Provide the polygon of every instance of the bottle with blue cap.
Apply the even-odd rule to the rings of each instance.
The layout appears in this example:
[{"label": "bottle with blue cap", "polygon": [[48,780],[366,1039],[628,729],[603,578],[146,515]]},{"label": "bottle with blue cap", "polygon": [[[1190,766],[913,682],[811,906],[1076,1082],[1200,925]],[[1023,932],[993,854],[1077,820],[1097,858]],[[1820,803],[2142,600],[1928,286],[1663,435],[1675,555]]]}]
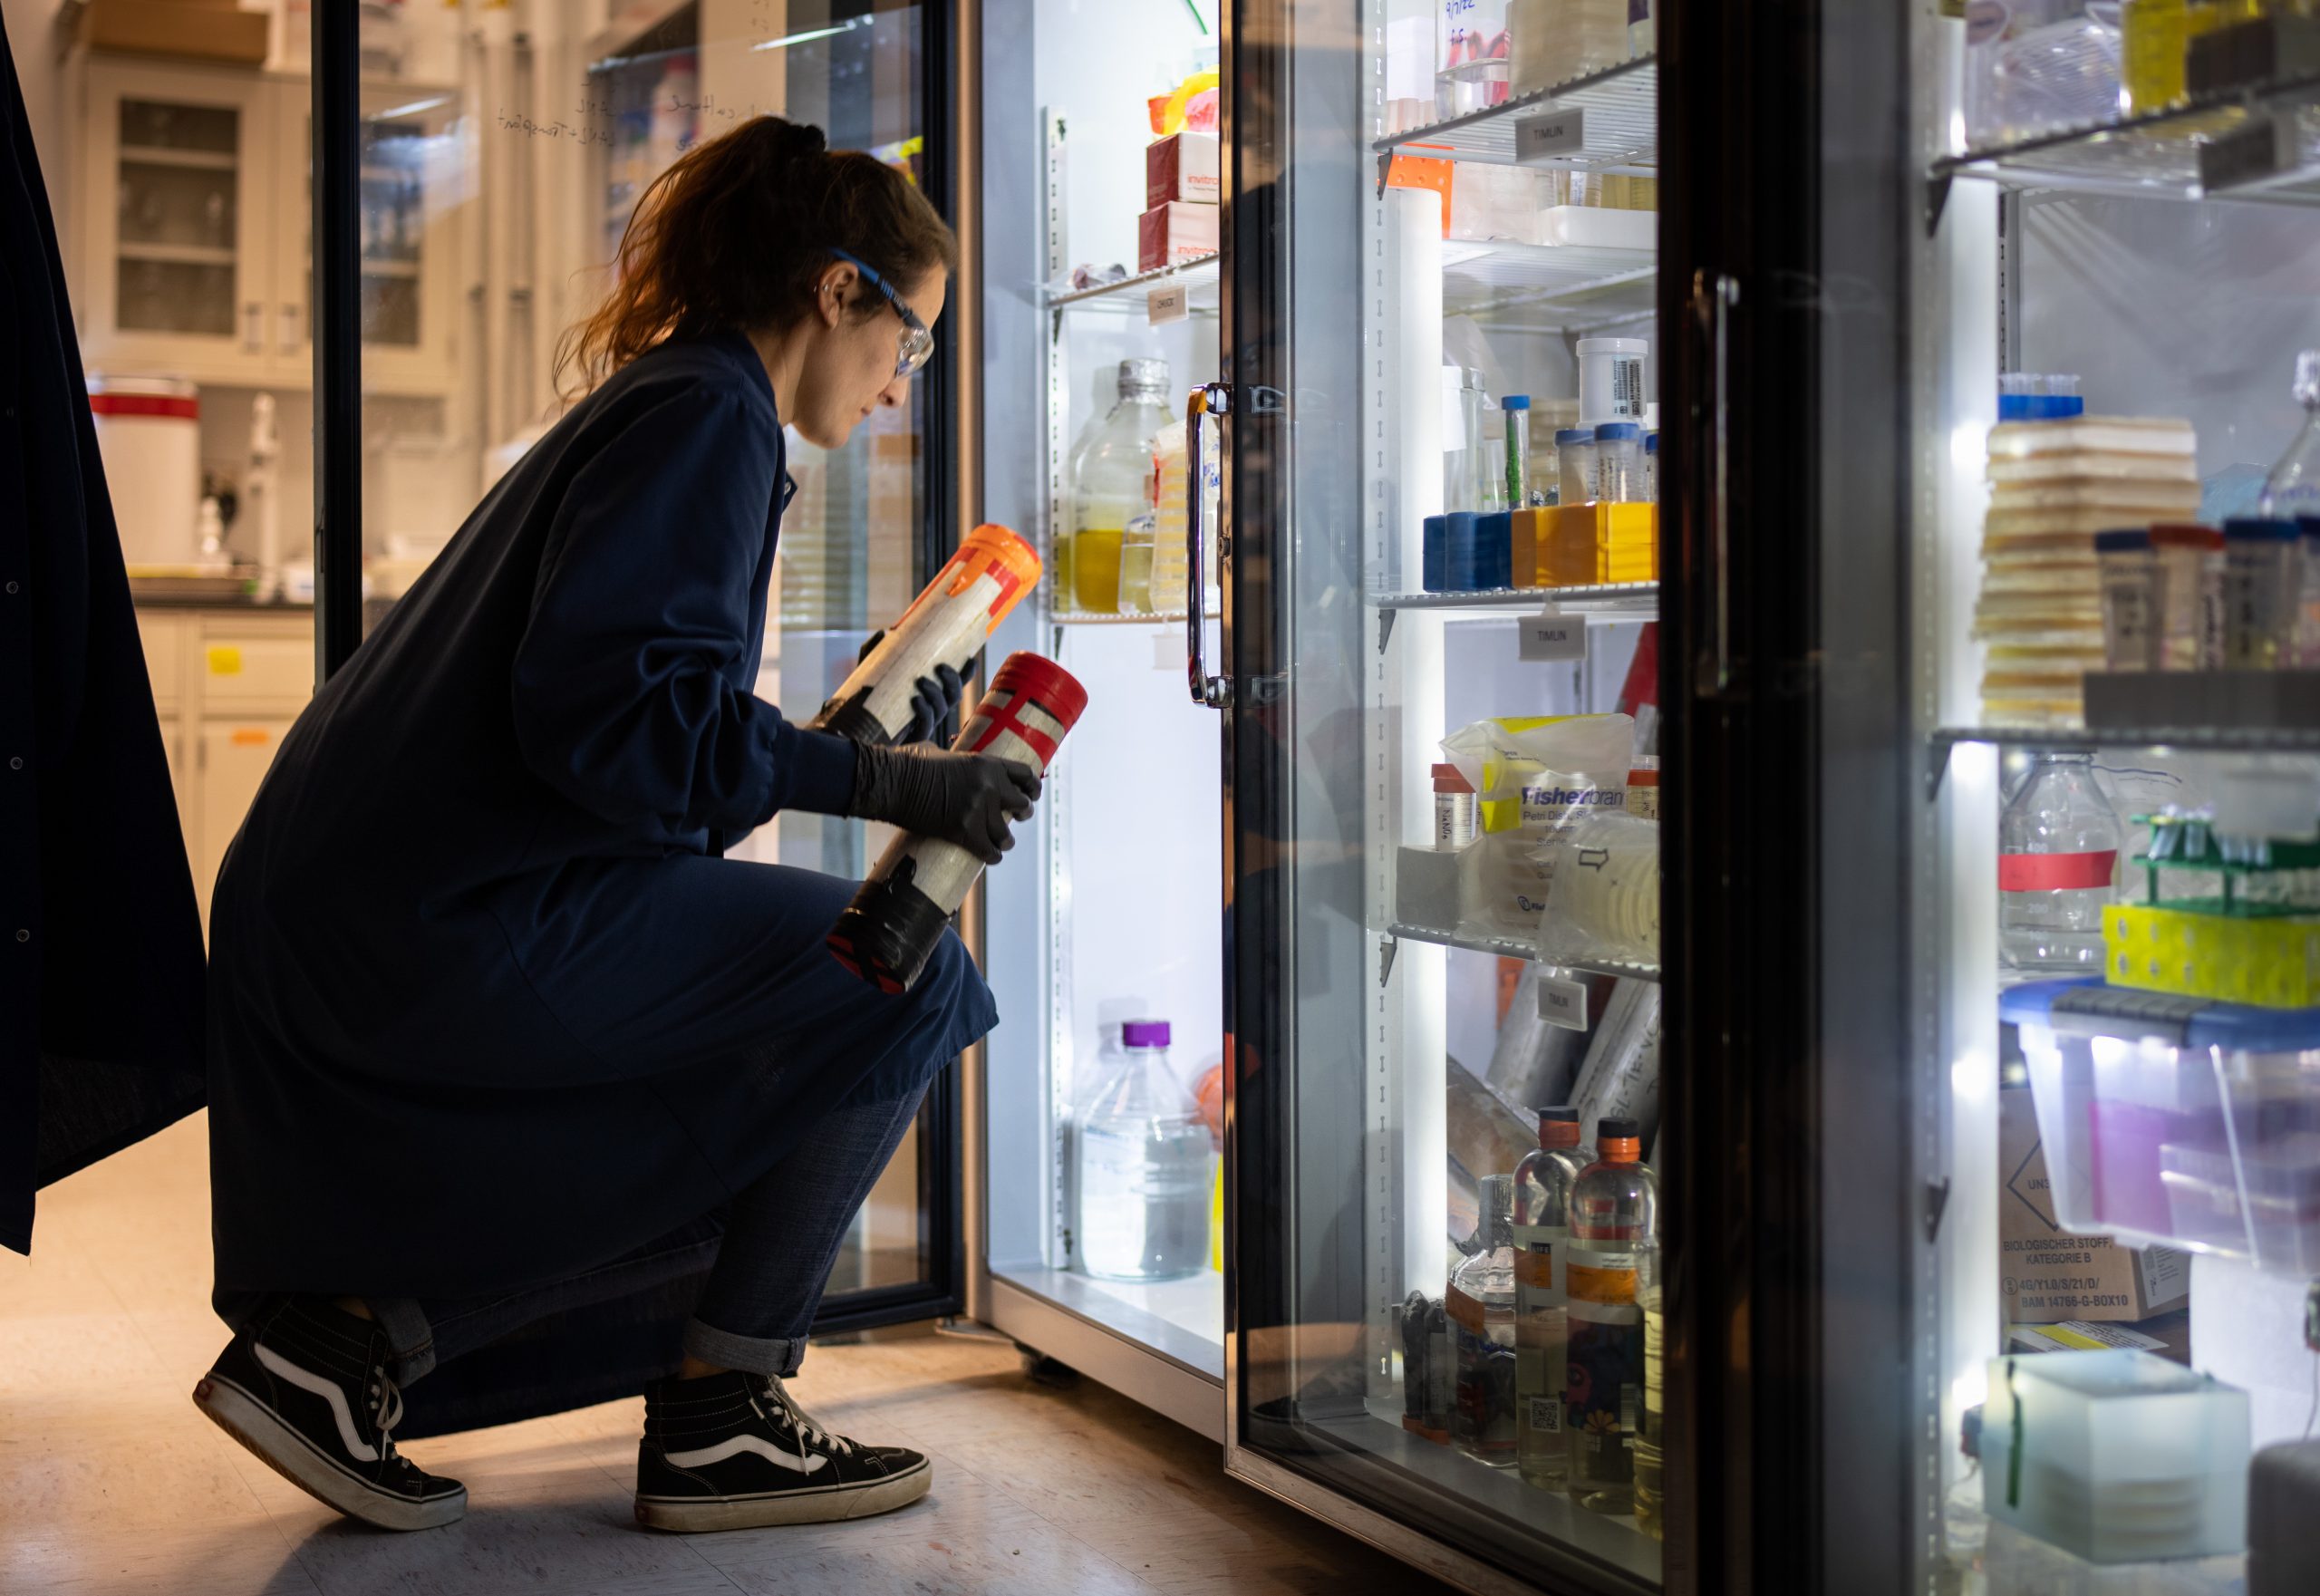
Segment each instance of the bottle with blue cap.
[{"label": "bottle with blue cap", "polygon": [[1596,484],[1594,498],[1605,503],[1638,502],[1642,497],[1642,427],[1631,421],[1602,423],[1595,428]]},{"label": "bottle with blue cap", "polygon": [[1559,504],[1567,507],[1584,503],[1595,498],[1596,459],[1593,429],[1590,426],[1559,429],[1555,436],[1559,469]]},{"label": "bottle with blue cap", "polygon": [[2223,662],[2227,669],[2274,670],[2292,662],[2296,617],[2302,605],[2301,532],[2296,521],[2253,517],[2228,519],[2225,525]]},{"label": "bottle with blue cap", "polygon": [[1660,433],[1656,430],[1646,432],[1643,442],[1643,497],[1647,502],[1657,503],[1659,498],[1658,458]]}]

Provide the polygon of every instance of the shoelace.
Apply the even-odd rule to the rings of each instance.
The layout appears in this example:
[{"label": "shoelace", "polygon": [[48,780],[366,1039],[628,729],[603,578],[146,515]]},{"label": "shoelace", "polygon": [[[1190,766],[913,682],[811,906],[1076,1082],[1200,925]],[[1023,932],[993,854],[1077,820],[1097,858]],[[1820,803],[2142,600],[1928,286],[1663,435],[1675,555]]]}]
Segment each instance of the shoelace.
[{"label": "shoelace", "polygon": [[[840,1455],[851,1455],[855,1445],[848,1439],[836,1435],[805,1411],[788,1392],[778,1377],[764,1376],[757,1391],[768,1398],[782,1409],[793,1431],[800,1439]],[[759,1407],[760,1416],[771,1418]]]},{"label": "shoelace", "polygon": [[398,1385],[387,1375],[384,1366],[374,1366],[372,1372],[375,1379],[370,1388],[374,1403],[374,1415],[382,1461],[401,1461],[390,1434],[403,1416],[403,1406]]}]

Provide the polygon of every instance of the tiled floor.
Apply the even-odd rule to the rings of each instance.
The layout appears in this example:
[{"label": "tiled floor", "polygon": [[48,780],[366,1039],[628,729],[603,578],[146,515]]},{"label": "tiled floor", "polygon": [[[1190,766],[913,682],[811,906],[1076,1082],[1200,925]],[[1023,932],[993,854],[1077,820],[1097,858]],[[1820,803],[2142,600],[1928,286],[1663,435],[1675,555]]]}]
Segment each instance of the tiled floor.
[{"label": "tiled floor", "polygon": [[204,1129],[197,1118],[43,1194],[34,1260],[0,1251],[0,1590],[11,1596],[694,1596],[1005,1592],[1009,1596],[1440,1593],[1446,1589],[1222,1475],[1214,1446],[1087,1381],[1066,1392],[1030,1383],[1009,1346],[923,1335],[816,1349],[795,1388],[807,1406],[847,1433],[922,1447],[936,1459],[931,1497],[903,1512],[856,1523],[675,1538],[635,1528],[629,1511],[641,1399],[492,1430],[412,1443],[415,1459],[467,1481],[472,1507],[460,1524],[412,1535],[382,1534],[343,1521],[256,1463],[194,1410],[187,1393],[224,1339],[207,1306],[208,1246]]}]

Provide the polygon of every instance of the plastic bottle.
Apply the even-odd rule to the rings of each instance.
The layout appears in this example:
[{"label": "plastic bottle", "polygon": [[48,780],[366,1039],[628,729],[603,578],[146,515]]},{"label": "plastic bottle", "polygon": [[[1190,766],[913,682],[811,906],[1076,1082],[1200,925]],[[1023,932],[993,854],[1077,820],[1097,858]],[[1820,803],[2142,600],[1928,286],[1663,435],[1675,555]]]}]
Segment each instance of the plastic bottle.
[{"label": "plastic bottle", "polygon": [[1568,507],[1591,501],[1595,495],[1597,468],[1593,429],[1589,426],[1559,430],[1555,436],[1560,476],[1558,505]]},{"label": "plastic bottle", "polygon": [[1664,1251],[1655,1243],[1639,1251],[1637,1295],[1643,1318],[1644,1388],[1639,1427],[1634,1445],[1633,1507],[1638,1529],[1655,1540],[1664,1539],[1665,1314]]},{"label": "plastic bottle", "polygon": [[2222,663],[2227,669],[2272,670],[2292,662],[2296,622],[2302,598],[2301,539],[2294,520],[2251,517],[2227,519],[2224,528]]},{"label": "plastic bottle", "polygon": [[1646,410],[1643,365],[1650,346],[1646,339],[1607,336],[1582,337],[1575,345],[1579,364],[1580,422],[1586,427],[1618,421],[1644,421]]},{"label": "plastic bottle", "polygon": [[2090,752],[2040,751],[2033,754],[2033,769],[2001,813],[1999,846],[2000,943],[2002,958],[2015,969],[2098,973],[2105,967],[2102,910],[2112,899],[2112,881],[2122,833],[2117,815],[2096,782]]},{"label": "plastic bottle", "polygon": [[1123,547],[1130,522],[1154,512],[1154,441],[1169,419],[1165,401],[1169,378],[1165,361],[1147,358],[1124,360],[1118,364],[1118,398],[1095,434],[1085,442],[1074,457],[1070,571],[1076,609],[1106,614],[1119,612]]},{"label": "plastic bottle", "polygon": [[1511,1210],[1513,1176],[1487,1175],[1479,1182],[1479,1226],[1483,1246],[1455,1268],[1447,1285],[1445,1308],[1455,1340],[1457,1381],[1451,1437],[1458,1451],[1497,1468],[1515,1465],[1516,1331]]},{"label": "plastic bottle", "polygon": [[1633,503],[1642,499],[1641,428],[1635,422],[1608,422],[1595,427],[1596,488],[1593,497],[1604,503]]},{"label": "plastic bottle", "polygon": [[1640,1161],[1640,1127],[1633,1118],[1605,1117],[1598,1124],[1598,1158],[1577,1177],[1571,1199],[1571,1233],[1565,1288],[1570,1327],[1565,1421],[1571,1450],[1569,1489],[1575,1503],[1594,1511],[1619,1515],[1631,1510],[1633,1492],[1632,1438],[1640,1420],[1643,1380],[1642,1311],[1637,1297],[1639,1253],[1656,1242],[1657,1181],[1654,1173]]},{"label": "plastic bottle", "polygon": [[2123,0],[2120,8],[2124,109],[2131,115],[2143,115],[2174,104],[2186,98],[2186,69],[2191,5],[2189,0]]},{"label": "plastic bottle", "polygon": [[1074,1113],[1078,1214],[1075,1234],[1081,1268],[1098,1278],[1144,1282],[1178,1278],[1200,1272],[1208,1259],[1211,1184],[1209,1132],[1167,1063],[1170,1026],[1165,1020],[1126,1023],[1118,1049],[1106,1047],[1097,1080]]},{"label": "plastic bottle", "polygon": [[1527,1484],[1561,1491],[1569,1481],[1570,1451],[1562,1420],[1567,1378],[1568,1318],[1563,1289],[1555,1272],[1569,1247],[1570,1204],[1574,1185],[1588,1162],[1580,1144],[1580,1120],[1577,1110],[1566,1106],[1541,1109],[1538,1117],[1539,1148],[1526,1156],[1515,1170],[1513,1224],[1516,1283],[1516,1425],[1518,1465]]},{"label": "plastic bottle", "polygon": [[2306,411],[2306,421],[2294,441],[2267,476],[2260,503],[2260,513],[2267,517],[2320,514],[2320,349],[2302,351],[2297,356],[2292,390],[2296,401]]},{"label": "plastic bottle", "polygon": [[1660,433],[1656,430],[1645,433],[1643,451],[1643,501],[1657,504],[1659,500],[1658,459]]}]

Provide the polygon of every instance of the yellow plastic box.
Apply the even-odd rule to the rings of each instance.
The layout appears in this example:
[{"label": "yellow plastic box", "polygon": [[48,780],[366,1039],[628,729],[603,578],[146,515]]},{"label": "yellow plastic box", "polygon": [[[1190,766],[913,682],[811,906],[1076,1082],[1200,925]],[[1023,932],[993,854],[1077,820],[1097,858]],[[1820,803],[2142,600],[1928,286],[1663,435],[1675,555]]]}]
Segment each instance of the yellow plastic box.
[{"label": "yellow plastic box", "polygon": [[2104,908],[2104,932],[2107,973],[2111,984],[2269,1008],[2303,1008],[2320,1004],[2320,916],[2237,917],[2151,905],[2116,904]]}]

